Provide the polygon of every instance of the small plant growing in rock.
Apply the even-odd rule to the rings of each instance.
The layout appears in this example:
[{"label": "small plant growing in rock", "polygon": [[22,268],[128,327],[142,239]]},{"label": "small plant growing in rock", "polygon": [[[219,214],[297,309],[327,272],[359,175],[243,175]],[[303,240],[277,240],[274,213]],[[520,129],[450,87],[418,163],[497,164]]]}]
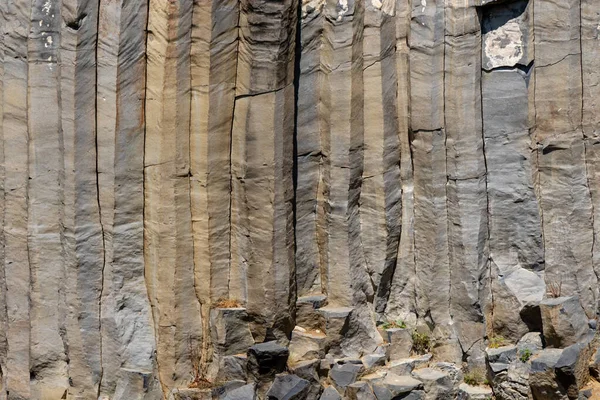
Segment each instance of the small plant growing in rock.
[{"label": "small plant growing in rock", "polygon": [[488,383],[485,370],[482,368],[476,368],[468,371],[464,375],[464,382],[469,385],[474,386],[487,385]]},{"label": "small plant growing in rock", "polygon": [[385,322],[382,324],[382,328],[386,330],[388,329],[399,328],[405,329],[406,328],[406,324],[404,321],[400,320],[396,320],[394,321],[389,321]]},{"label": "small plant growing in rock", "polygon": [[548,297],[552,298],[556,298],[561,297],[562,287],[562,280],[556,281],[558,280],[553,280],[551,281],[546,283],[546,292]]},{"label": "small plant growing in rock", "polygon": [[242,306],[241,302],[235,299],[223,298],[219,298],[218,300],[213,303],[213,307],[216,308],[238,308],[242,307]]},{"label": "small plant growing in rock", "polygon": [[493,336],[489,338],[488,348],[497,348],[505,346],[510,344],[504,337],[500,336]]},{"label": "small plant growing in rock", "polygon": [[190,336],[188,339],[188,345],[190,357],[193,372],[193,378],[192,382],[187,386],[190,388],[196,388],[203,389],[213,387],[213,383],[204,378],[201,369],[201,360],[202,358],[200,350],[193,339]]},{"label": "small plant growing in rock", "polygon": [[429,336],[425,333],[420,333],[415,330],[412,334],[413,346],[413,351],[417,354],[424,354],[428,353],[431,347],[431,340]]},{"label": "small plant growing in rock", "polygon": [[532,355],[532,351],[531,350],[526,348],[527,349],[522,350],[519,357],[521,362],[526,363],[530,359]]}]

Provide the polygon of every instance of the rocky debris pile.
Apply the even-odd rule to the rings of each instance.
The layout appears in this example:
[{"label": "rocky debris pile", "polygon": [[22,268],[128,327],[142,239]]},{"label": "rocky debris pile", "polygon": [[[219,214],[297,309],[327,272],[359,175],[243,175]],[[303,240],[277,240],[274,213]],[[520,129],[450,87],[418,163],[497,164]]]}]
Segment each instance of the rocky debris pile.
[{"label": "rocky debris pile", "polygon": [[211,387],[171,390],[171,400],[231,400],[254,399],[281,400],[386,400],[398,399],[449,400],[481,400],[494,398],[498,400],[562,400],[594,398],[588,384],[592,377],[600,379],[600,354],[597,350],[595,322],[588,320],[576,297],[561,297],[540,301],[539,309],[542,331],[525,333],[516,344],[507,343],[498,337],[490,337],[483,362],[459,365],[441,360],[424,329],[410,329],[401,321],[383,324],[377,330],[382,340],[369,353],[356,355],[356,344],[347,340],[349,335],[354,335],[354,308],[328,308],[326,299],[314,297],[301,302],[297,318],[304,324],[295,326],[289,340],[283,339],[254,344],[248,329],[248,319],[245,309],[213,309],[212,365],[219,365],[218,371],[209,371]]},{"label": "rocky debris pile", "polygon": [[516,345],[509,345],[486,349],[486,359],[488,378],[496,399],[525,400],[531,399],[550,400],[585,399],[592,395],[587,386],[590,382],[590,375],[598,377],[598,345],[595,320],[589,321],[577,297],[558,297],[542,300],[539,305],[543,333],[531,332],[523,336]]}]

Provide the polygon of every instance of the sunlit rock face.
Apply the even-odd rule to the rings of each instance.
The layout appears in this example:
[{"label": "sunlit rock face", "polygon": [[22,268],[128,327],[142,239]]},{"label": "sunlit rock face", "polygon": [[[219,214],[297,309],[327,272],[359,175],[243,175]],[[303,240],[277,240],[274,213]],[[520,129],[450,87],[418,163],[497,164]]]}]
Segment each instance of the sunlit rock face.
[{"label": "sunlit rock face", "polygon": [[[502,337],[515,345],[527,332],[546,332],[539,306],[550,297],[567,297],[582,308],[578,321],[595,318],[598,307],[600,204],[600,2],[592,0],[10,0],[0,4],[0,399],[51,399],[280,398],[319,399],[327,378],[326,396],[369,396],[379,381],[366,373],[394,361],[405,376],[417,365],[439,368],[422,379],[388,376],[380,388],[397,396],[406,385],[419,396],[433,393],[430,374],[449,384],[449,393],[460,393],[455,372],[438,363],[484,365],[489,338]],[[405,356],[417,353],[427,337],[429,359],[406,362]]]}]

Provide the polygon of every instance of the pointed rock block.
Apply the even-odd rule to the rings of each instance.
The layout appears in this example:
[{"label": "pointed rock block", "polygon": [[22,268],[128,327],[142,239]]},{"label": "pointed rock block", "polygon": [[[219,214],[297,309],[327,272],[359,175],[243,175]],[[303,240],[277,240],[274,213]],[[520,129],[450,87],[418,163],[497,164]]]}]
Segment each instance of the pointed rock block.
[{"label": "pointed rock block", "polygon": [[463,383],[459,385],[457,400],[487,400],[492,399],[493,392],[490,387],[477,386],[473,386]]},{"label": "pointed rock block", "polygon": [[341,364],[336,363],[329,372],[329,379],[333,385],[340,393],[344,393],[346,388],[357,380],[358,376],[363,370],[362,364],[347,363]]},{"label": "pointed rock block", "polygon": [[389,360],[396,360],[403,359],[409,357],[413,346],[412,332],[408,329],[400,328],[394,328],[392,329],[388,329],[385,331],[387,340],[390,343],[387,349],[389,356]]},{"label": "pointed rock block", "polygon": [[555,400],[566,400],[568,397],[565,388],[560,385],[556,379],[555,368],[562,355],[563,350],[559,349],[545,349],[531,361],[531,372],[529,378],[529,382],[534,399]]},{"label": "pointed rock block", "polygon": [[320,398],[320,400],[342,400],[342,398],[338,391],[334,388],[334,387],[330,386],[325,388]]},{"label": "pointed rock block", "polygon": [[321,391],[321,386],[319,380],[318,369],[320,362],[317,358],[312,360],[302,361],[292,366],[288,365],[289,371],[295,375],[301,378],[306,380],[310,383],[310,387],[307,393],[306,398],[308,400],[315,400],[319,399]]},{"label": "pointed rock block", "polygon": [[528,351],[534,354],[542,350],[543,348],[542,335],[538,332],[529,332],[522,337],[517,344],[517,347],[519,355],[524,351]]},{"label": "pointed rock block", "polygon": [[224,399],[226,398],[231,399],[231,393],[237,391],[240,387],[246,386],[246,382],[242,380],[232,380],[224,383],[212,389],[212,393],[213,399]]},{"label": "pointed rock block", "polygon": [[388,370],[393,373],[397,375],[410,375],[412,371],[416,369],[426,367],[432,359],[432,354],[426,354],[418,357],[406,358],[402,359],[393,361],[388,364]]},{"label": "pointed rock block", "polygon": [[377,367],[383,366],[386,364],[387,358],[385,354],[382,354],[374,353],[372,354],[368,354],[362,357],[361,360],[364,366],[367,370]]},{"label": "pointed rock block", "polygon": [[586,337],[584,341],[575,344],[565,348],[555,366],[555,371],[557,379],[560,385],[565,388],[570,399],[577,399],[580,391],[590,379],[590,363],[594,350],[592,343],[594,337],[592,333]]},{"label": "pointed rock block", "polygon": [[349,400],[379,400],[375,396],[370,386],[365,382],[357,382],[348,386],[346,390],[346,394],[345,398]]},{"label": "pointed rock block", "polygon": [[306,360],[323,358],[325,354],[325,348],[327,337],[322,331],[308,331],[298,327],[293,330],[289,347],[290,357],[289,362],[293,364],[300,361]]},{"label": "pointed rock block", "polygon": [[495,348],[490,348],[486,349],[486,361],[491,372],[492,376],[502,371],[506,371],[511,363],[517,359],[517,346],[512,345]]},{"label": "pointed rock block", "polygon": [[414,393],[415,391],[419,391],[423,389],[423,383],[409,376],[399,376],[389,372],[382,381],[373,383],[372,387],[377,399],[390,399],[400,398],[404,399],[410,393]]},{"label": "pointed rock block", "polygon": [[426,368],[414,371],[412,375],[417,379],[422,382],[425,390],[426,398],[444,400],[448,399],[449,400],[454,399],[456,392],[454,389],[454,384],[449,373],[431,368]]},{"label": "pointed rock block", "polygon": [[285,370],[289,352],[287,348],[274,341],[257,344],[249,348],[247,353],[248,361],[247,367],[249,375],[250,375],[256,379],[271,378],[277,373],[281,373]]},{"label": "pointed rock block", "polygon": [[227,389],[224,393],[215,396],[215,392],[213,390],[213,400],[247,400],[255,398],[255,388],[254,384],[248,384],[234,388]]},{"label": "pointed rock block", "polygon": [[305,400],[310,388],[310,382],[295,375],[281,374],[276,376],[274,381],[267,393],[267,399],[272,400]]},{"label": "pointed rock block", "polygon": [[584,339],[589,330],[588,319],[576,295],[571,297],[564,297],[545,299],[540,304],[543,328],[543,332],[547,347],[560,348],[564,348],[574,344]]},{"label": "pointed rock block", "polygon": [[438,362],[433,365],[433,368],[441,371],[448,374],[453,383],[453,389],[456,391],[458,387],[463,381],[463,374],[461,369],[456,364],[447,362]]},{"label": "pointed rock block", "polygon": [[254,340],[249,328],[248,321],[248,316],[244,308],[217,308],[210,311],[211,337],[214,349],[216,355],[224,356],[228,356],[246,352],[250,346],[254,345]]},{"label": "pointed rock block", "polygon": [[345,335],[348,331],[349,327],[350,316],[353,310],[352,308],[342,307],[337,308],[333,307],[327,307],[319,309],[319,310],[325,321],[325,332],[327,336],[326,348],[328,349],[329,353],[335,356],[340,356],[343,354],[341,350],[341,343]]},{"label": "pointed rock block", "polygon": [[238,380],[247,381],[247,358],[246,354],[238,354],[231,356],[226,356],[222,357],[219,361],[219,369],[215,380],[218,382],[233,380]]},{"label": "pointed rock block", "polygon": [[366,382],[370,384],[377,384],[382,382],[387,375],[388,371],[381,369],[367,375],[363,375],[360,379],[362,381]]},{"label": "pointed rock block", "polygon": [[169,393],[168,400],[213,400],[212,393],[212,389],[189,389],[174,389]]},{"label": "pointed rock block", "polygon": [[325,318],[323,314],[318,311],[321,308],[327,304],[327,296],[323,295],[317,295],[313,296],[307,296],[299,297],[296,302],[297,309],[296,310],[296,325],[300,326],[304,328],[314,330],[318,329],[324,332],[325,328]]}]

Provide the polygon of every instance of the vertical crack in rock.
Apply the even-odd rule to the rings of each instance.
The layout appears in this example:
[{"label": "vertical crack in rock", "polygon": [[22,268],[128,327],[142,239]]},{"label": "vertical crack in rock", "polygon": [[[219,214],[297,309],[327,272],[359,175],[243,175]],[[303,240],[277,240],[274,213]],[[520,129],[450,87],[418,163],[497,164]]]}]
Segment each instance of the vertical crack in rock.
[{"label": "vertical crack in rock", "polygon": [[[99,345],[100,375],[98,381],[97,396],[99,399],[103,382],[104,370],[102,362],[103,358],[102,318],[103,314],[102,303],[102,299],[104,291],[106,262],[107,264],[105,234],[100,196],[99,157],[98,152],[99,148],[98,143],[98,121],[97,114],[94,112],[94,136],[95,158],[95,168],[96,176],[95,180],[96,188],[96,197],[98,213],[98,220],[100,227],[102,260],[101,261],[100,287],[98,299],[98,313]],[[98,65],[99,61],[98,56],[99,42],[98,44],[100,20],[101,0],[97,0],[96,20],[96,36],[94,41],[95,47],[95,78],[94,87],[95,93],[98,89]],[[98,96],[94,96],[94,110],[98,110]]]}]

